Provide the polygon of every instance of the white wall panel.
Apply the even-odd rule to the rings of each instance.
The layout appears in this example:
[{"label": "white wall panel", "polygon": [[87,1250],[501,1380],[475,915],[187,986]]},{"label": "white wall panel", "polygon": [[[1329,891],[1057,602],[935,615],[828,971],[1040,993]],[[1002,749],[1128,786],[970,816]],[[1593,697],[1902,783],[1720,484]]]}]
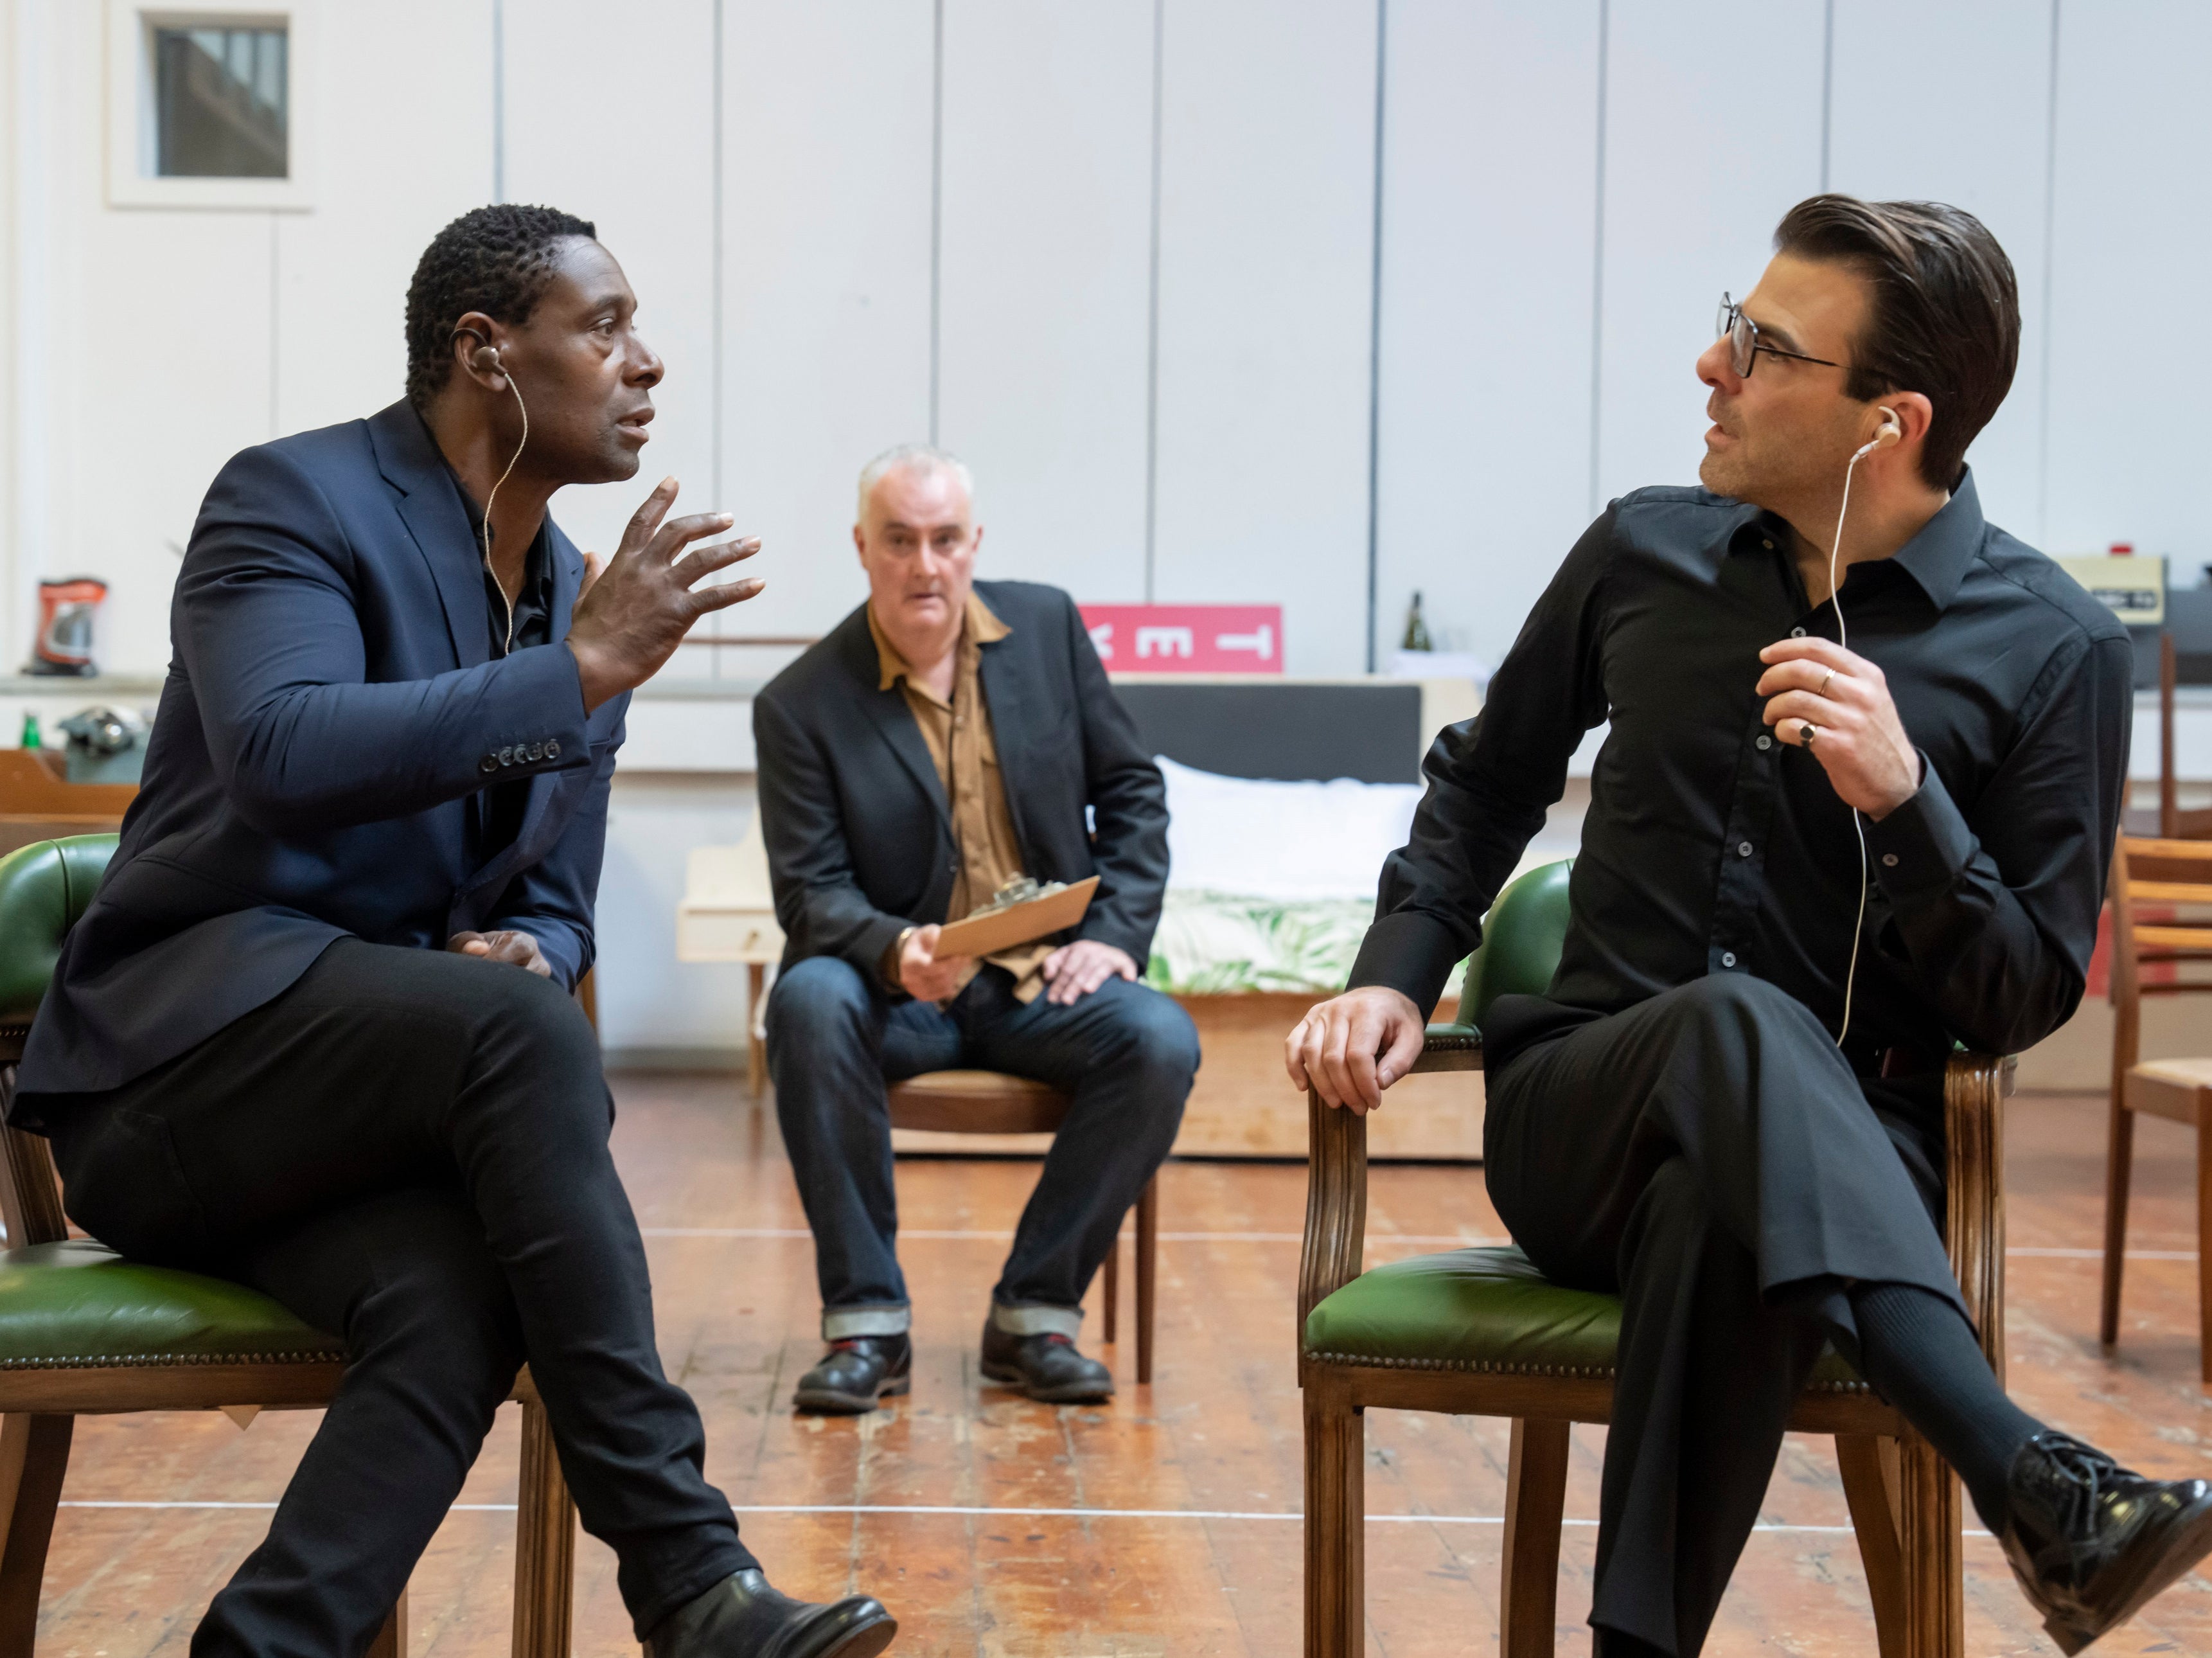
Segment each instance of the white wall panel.
[{"label": "white wall panel", "polygon": [[1830,187],[1871,199],[1933,198],[1977,214],[2004,247],[2016,268],[2023,320],[2022,354],[2008,399],[1968,452],[1983,509],[1990,518],[2032,540],[2042,533],[2039,450],[2043,399],[2042,354],[2047,317],[2044,266],[2051,0],[1954,0],[1936,8],[1910,0],[1856,0],[1835,10]]},{"label": "white wall panel", "polygon": [[[215,472],[236,451],[271,436],[273,260],[271,218],[267,213],[108,210],[103,201],[102,7],[71,4],[47,8],[52,158],[58,172],[47,223],[32,229],[32,255],[48,261],[47,313],[35,322],[66,347],[49,360],[67,378],[28,389],[33,405],[56,424],[45,476],[46,545],[25,550],[42,575],[94,574],[110,582],[100,657],[118,671],[156,672],[169,660],[167,610],[183,546]],[[28,643],[29,616],[18,618],[24,637],[0,641],[0,666],[15,667]]]},{"label": "white wall panel", "polygon": [[1770,255],[1771,231],[1784,210],[1818,188],[1824,9],[1820,0],[1651,0],[1611,8],[1607,127],[1597,503],[1642,485],[1695,483],[1707,392],[1696,379],[1694,360],[1711,341],[1715,307],[1724,288],[1741,296],[1753,287]]},{"label": "white wall panel", "polygon": [[[327,4],[317,14],[321,63],[315,66],[324,122],[315,210],[276,220],[276,433],[286,434],[367,416],[404,396],[405,375],[404,298],[415,265],[434,235],[457,215],[490,200],[492,169],[491,41],[488,5],[458,8],[445,0],[382,0],[375,6]],[[394,119],[397,110],[436,112],[435,119]],[[441,50],[422,49],[433,38]]]},{"label": "white wall panel", "polygon": [[1285,607],[1285,661],[1291,674],[1356,673],[1364,662],[1376,15],[1373,6],[1326,0],[1169,0],[1165,11],[1155,597],[1162,602],[1280,602]]},{"label": "white wall panel", "polygon": [[2095,551],[2117,539],[2172,558],[2172,580],[2189,586],[2212,553],[2212,510],[2206,503],[2206,387],[2212,384],[2212,335],[2198,323],[2212,259],[2212,130],[2204,119],[2203,65],[2212,61],[2212,7],[2069,6],[2060,35],[2050,414],[2049,516],[2045,544],[2051,552]]},{"label": "white wall panel", "polygon": [[1410,592],[1419,588],[1438,648],[1474,649],[1494,665],[1587,518],[1597,78],[1597,0],[1534,8],[1504,0],[1396,0],[1389,11],[1381,363],[1379,646],[1386,655],[1400,637]]},{"label": "white wall panel", "polygon": [[983,573],[1060,584],[1084,600],[1124,602],[1142,600],[1153,44],[1152,8],[1132,0],[1101,7],[1036,6],[1032,0],[947,0],[945,11],[939,436],[975,469],[986,533]]},{"label": "white wall panel", "polygon": [[841,0],[835,5],[730,0],[726,17],[726,491],[740,525],[764,537],[757,567],[769,588],[730,621],[733,632],[821,632],[866,594],[850,540],[854,482],[862,463],[884,447],[927,433],[933,30],[931,8],[906,0]]},{"label": "white wall panel", "polygon": [[553,502],[553,513],[580,546],[611,556],[629,517],[662,477],[681,480],[674,513],[742,509],[713,496],[713,143],[714,92],[712,0],[665,0],[623,10],[617,27],[599,0],[532,0],[506,7],[506,192],[508,200],[554,206],[594,222],[601,241],[623,265],[639,302],[637,329],[665,363],[665,378],[653,393],[657,413],[637,476],[625,482],[565,490]]}]

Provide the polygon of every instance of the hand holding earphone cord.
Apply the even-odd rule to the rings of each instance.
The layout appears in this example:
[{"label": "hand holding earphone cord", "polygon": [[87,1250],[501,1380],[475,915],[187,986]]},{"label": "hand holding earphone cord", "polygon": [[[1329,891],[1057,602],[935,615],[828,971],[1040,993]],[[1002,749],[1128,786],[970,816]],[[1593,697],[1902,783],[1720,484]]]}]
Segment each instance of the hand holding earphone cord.
[{"label": "hand holding earphone cord", "polygon": [[[1838,648],[1848,650],[1848,634],[1838,580],[1839,556],[1853,477],[1857,462],[1875,450],[1899,441],[1903,433],[1893,411],[1883,408],[1884,422],[1875,438],[1856,450],[1848,465],[1829,563],[1830,601],[1836,613]],[[1859,902],[1852,934],[1842,1017],[1835,1041],[1840,1050],[1849,1029],[1855,985],[1856,963],[1860,951],[1869,880],[1868,856],[1861,814],[1853,807],[1851,817],[1859,854]],[[1806,748],[1810,751],[1814,727],[1808,721],[1804,737]]]}]

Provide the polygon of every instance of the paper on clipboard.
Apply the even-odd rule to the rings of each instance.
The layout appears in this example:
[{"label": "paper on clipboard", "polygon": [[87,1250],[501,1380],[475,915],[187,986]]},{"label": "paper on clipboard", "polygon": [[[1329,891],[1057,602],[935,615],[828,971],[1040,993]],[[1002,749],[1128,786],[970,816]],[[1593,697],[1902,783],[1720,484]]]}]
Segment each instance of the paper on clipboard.
[{"label": "paper on clipboard", "polygon": [[933,954],[939,960],[955,956],[988,956],[1073,927],[1083,917],[1099,881],[1097,875],[1006,908],[946,924],[941,930]]}]

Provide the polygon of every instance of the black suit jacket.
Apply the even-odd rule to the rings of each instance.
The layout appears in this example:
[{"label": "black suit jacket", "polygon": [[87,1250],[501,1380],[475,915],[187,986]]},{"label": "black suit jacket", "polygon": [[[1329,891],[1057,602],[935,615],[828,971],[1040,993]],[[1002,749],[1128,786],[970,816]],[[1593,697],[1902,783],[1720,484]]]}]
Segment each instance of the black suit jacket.
[{"label": "black suit jacket", "polygon": [[[173,600],[171,663],[137,795],[100,888],[65,942],[20,1069],[25,1094],[112,1089],[175,1056],[284,991],[340,936],[435,951],[456,931],[512,927],[533,934],[562,984],[572,986],[594,959],[594,908],[611,776],[629,696],[585,713],[575,659],[562,643],[584,569],[580,553],[550,521],[553,642],[494,658],[481,555],[454,483],[415,411],[402,401],[374,416],[245,450],[218,474],[197,521]],[[488,843],[479,795],[489,786],[521,781],[529,792],[517,834],[504,846]]]},{"label": "black suit jacket", "polygon": [[[840,955],[874,979],[886,950],[906,926],[945,922],[958,851],[943,786],[902,688],[878,689],[879,661],[863,605],[769,684],[755,701],[754,716],[762,817],[779,921],[787,936],[784,966],[817,955]],[[1101,940],[1146,963],[1169,867],[1164,782],[1112,689],[1073,602],[1060,589],[1022,582],[976,582],[975,592],[1012,631],[981,648],[981,676],[1025,874],[1072,883],[1097,874],[1101,883],[1084,920],[1070,936]]]}]

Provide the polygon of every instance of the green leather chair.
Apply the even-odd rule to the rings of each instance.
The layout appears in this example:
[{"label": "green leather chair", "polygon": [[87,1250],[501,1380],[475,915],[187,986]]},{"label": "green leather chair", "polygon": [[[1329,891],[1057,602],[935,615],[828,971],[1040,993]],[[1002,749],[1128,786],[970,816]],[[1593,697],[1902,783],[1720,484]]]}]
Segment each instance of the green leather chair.
[{"label": "green leather chair", "polygon": [[[1361,1270],[1366,1181],[1364,1118],[1310,1098],[1310,1167],[1298,1311],[1306,1454],[1306,1652],[1309,1658],[1357,1658],[1364,1650],[1364,1410],[1370,1405],[1511,1418],[1499,1650],[1509,1658],[1547,1658],[1553,1649],[1559,1541],[1571,1423],[1609,1419],[1620,1309],[1618,1297],[1555,1287],[1515,1247],[1466,1248]],[[1964,1658],[1960,1505],[1956,1477],[1887,1404],[1832,1352],[1823,1359],[1791,1420],[1794,1429],[1833,1435],[1874,1606],[1881,1658]],[[1990,1362],[2002,1378],[2002,1222],[1998,1106],[2011,1081],[2009,1062],[1960,1054],[1948,1075],[1949,1252]],[[1527,873],[1498,898],[1468,966],[1456,1022],[1431,1027],[1417,1071],[1480,1070],[1481,1020],[1498,995],[1545,991],[1559,961],[1569,915],[1567,862]]]},{"label": "green leather chair", "polygon": [[[261,1408],[314,1408],[329,1403],[347,1362],[340,1340],[305,1326],[272,1300],[228,1281],[131,1262],[89,1239],[70,1238],[47,1142],[20,1130],[0,1127],[0,1198],[9,1246],[0,1255],[0,1658],[32,1658],[43,1570],[77,1415],[153,1411],[222,1410],[245,1426]],[[14,1100],[15,1067],[68,930],[91,899],[117,841],[112,834],[34,843],[0,859],[0,1113]],[[574,1516],[544,1413],[526,1371],[517,1381],[524,1421],[517,1547],[514,1658],[568,1658]],[[373,1650],[375,1658],[401,1658],[406,1641],[404,1594]]]}]

